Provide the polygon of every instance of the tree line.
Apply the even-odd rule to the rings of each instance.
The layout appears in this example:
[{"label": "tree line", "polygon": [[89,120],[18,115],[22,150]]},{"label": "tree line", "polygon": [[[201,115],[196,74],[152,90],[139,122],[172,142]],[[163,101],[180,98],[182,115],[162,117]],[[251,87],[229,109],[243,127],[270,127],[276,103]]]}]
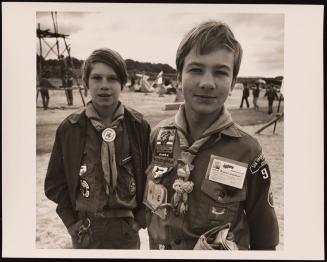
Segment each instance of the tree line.
[{"label": "tree line", "polygon": [[[150,76],[150,81],[154,79],[160,71],[163,71],[163,76],[173,78],[171,79],[176,79],[176,70],[167,64],[157,63],[143,62],[135,61],[131,59],[126,59],[125,61],[127,66],[127,70],[130,77],[136,74],[141,74],[143,73]],[[42,64],[42,71],[47,73],[47,76],[53,78],[61,78],[60,73],[61,75],[59,60],[57,59],[45,59],[37,54],[37,65]],[[84,61],[74,57],[70,57],[72,62],[74,71],[77,77],[81,78],[81,71]]]}]

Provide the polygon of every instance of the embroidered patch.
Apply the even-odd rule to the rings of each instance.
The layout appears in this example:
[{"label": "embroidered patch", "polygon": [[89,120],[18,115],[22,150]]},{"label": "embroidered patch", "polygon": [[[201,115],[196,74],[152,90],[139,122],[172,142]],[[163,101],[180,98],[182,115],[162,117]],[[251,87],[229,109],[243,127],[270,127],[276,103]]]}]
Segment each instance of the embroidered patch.
[{"label": "embroidered patch", "polygon": [[210,161],[207,169],[206,178],[211,181],[242,189],[247,169],[247,164],[230,159],[224,158],[219,156],[211,155]]},{"label": "embroidered patch", "polygon": [[131,195],[134,195],[136,191],[136,184],[134,178],[132,178],[129,184],[129,191]]},{"label": "embroidered patch", "polygon": [[[157,138],[157,144],[160,145],[165,146],[163,145],[170,146],[174,144],[176,129],[161,128],[159,131]],[[168,150],[171,148],[169,147],[165,148]]]},{"label": "embroidered patch", "polygon": [[153,158],[155,163],[159,165],[168,166],[172,166],[174,162],[173,152],[175,139],[176,135],[176,129],[168,128],[161,128],[158,133],[156,141],[154,156]]},{"label": "embroidered patch", "polygon": [[269,187],[268,196],[268,204],[273,208],[274,208],[273,193],[271,189],[271,187]]},{"label": "embroidered patch", "polygon": [[89,198],[90,194],[90,187],[86,180],[82,179],[80,179],[80,190],[82,194],[83,197],[88,198]]},{"label": "embroidered patch", "polygon": [[250,172],[253,174],[257,173],[260,169],[261,168],[268,164],[267,163],[265,159],[265,158],[262,153],[251,163],[251,165],[249,167]]},{"label": "embroidered patch", "polygon": [[167,215],[167,209],[164,207],[160,207],[163,205],[167,204],[167,190],[163,185],[154,183],[152,180],[148,180],[146,189],[145,198],[145,202],[146,206],[152,210],[152,212],[156,214],[163,219],[165,219]]},{"label": "embroidered patch", "polygon": [[249,166],[250,173],[253,175],[256,174],[260,174],[263,180],[268,180],[270,177],[270,172],[268,164],[263,155],[264,154],[260,154]]}]

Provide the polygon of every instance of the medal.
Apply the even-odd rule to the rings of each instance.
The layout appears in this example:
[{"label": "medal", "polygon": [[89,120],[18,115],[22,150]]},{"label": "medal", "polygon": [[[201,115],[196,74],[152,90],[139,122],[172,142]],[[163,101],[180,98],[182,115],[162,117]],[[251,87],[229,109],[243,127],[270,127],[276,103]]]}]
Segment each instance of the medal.
[{"label": "medal", "polygon": [[106,142],[110,142],[114,141],[114,140],[116,136],[116,134],[114,130],[110,128],[105,128],[107,129],[103,130],[102,135],[103,140]]}]

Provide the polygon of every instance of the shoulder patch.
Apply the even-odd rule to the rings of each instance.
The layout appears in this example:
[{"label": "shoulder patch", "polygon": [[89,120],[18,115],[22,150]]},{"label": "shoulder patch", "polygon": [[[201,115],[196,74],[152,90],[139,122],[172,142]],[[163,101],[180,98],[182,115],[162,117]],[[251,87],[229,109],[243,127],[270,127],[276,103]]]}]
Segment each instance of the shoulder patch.
[{"label": "shoulder patch", "polygon": [[153,159],[155,164],[163,166],[168,167],[172,166],[174,162],[174,146],[176,134],[176,129],[174,128],[165,127],[161,127],[157,135],[155,142],[155,147]]},{"label": "shoulder patch", "polygon": [[273,193],[270,185],[268,193],[268,199],[267,200],[270,207],[274,208]]},{"label": "shoulder patch", "polygon": [[249,166],[250,173],[253,174],[251,175],[257,174],[261,175],[263,180],[270,178],[270,172],[268,164],[263,154],[261,152]]}]

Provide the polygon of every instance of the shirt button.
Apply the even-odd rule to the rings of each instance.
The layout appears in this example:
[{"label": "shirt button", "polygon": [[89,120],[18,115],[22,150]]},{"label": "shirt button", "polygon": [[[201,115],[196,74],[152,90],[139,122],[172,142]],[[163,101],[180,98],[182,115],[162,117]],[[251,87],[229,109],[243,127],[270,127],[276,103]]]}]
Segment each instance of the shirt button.
[{"label": "shirt button", "polygon": [[221,191],[219,191],[218,194],[218,200],[222,200],[225,196],[225,192]]}]

